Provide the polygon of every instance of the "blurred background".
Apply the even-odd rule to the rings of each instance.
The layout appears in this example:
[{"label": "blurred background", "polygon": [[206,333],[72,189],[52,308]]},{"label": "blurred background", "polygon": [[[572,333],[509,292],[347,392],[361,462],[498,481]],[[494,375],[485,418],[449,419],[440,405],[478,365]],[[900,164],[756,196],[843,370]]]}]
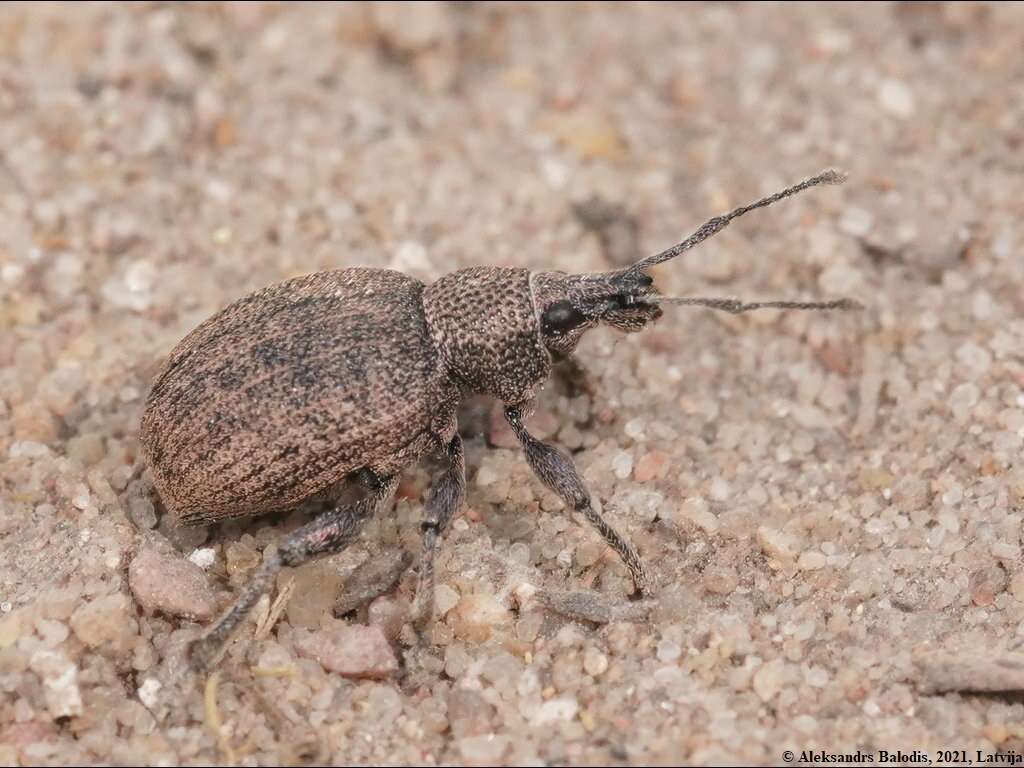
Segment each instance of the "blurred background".
[{"label": "blurred background", "polygon": [[[1018,699],[931,693],[972,687],[971,680],[939,681],[918,652],[1005,648],[1024,617],[1019,531],[1024,478],[1016,467],[1024,433],[1024,230],[1024,6],[1018,3],[422,3],[7,3],[0,7],[0,643],[0,760],[6,764],[139,761],[565,763],[777,762],[783,748],[1022,748]],[[141,537],[155,530],[183,555],[210,548],[209,591],[237,589],[279,529],[176,532],[138,488],[136,426],[150,378],[166,352],[199,321],[250,290],[299,273],[362,264],[400,269],[427,281],[464,265],[487,264],[573,271],[608,270],[673,244],[710,216],[834,165],[851,179],[748,216],[685,257],[654,270],[663,293],[775,298],[854,296],[869,305],[861,316],[763,314],[739,319],[673,308],[657,327],[633,339],[595,330],[580,349],[595,388],[588,395],[555,385],[541,399],[534,430],[572,449],[597,498],[662,573],[662,605],[648,623],[578,623],[514,603],[515,578],[590,586],[615,597],[629,590],[624,573],[531,477],[488,402],[471,407],[469,512],[451,532],[438,572],[453,602],[433,633],[434,666],[396,681],[352,681],[320,668],[299,641],[334,627],[325,604],[287,614],[272,637],[235,652],[235,680],[220,693],[226,732],[212,733],[196,690],[170,726],[139,703],[136,693],[184,622],[169,608],[150,612],[124,571]],[[431,477],[420,469],[404,480],[396,515],[332,568],[349,571],[383,544],[415,551],[419,500]],[[254,677],[241,662],[294,670],[282,679]],[[405,583],[387,608],[400,615]]]}]

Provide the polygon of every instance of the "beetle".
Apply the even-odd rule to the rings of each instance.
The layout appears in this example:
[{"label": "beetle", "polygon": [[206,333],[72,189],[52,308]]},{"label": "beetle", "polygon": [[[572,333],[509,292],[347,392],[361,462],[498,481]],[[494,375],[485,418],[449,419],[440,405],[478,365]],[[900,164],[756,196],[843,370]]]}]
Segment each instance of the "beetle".
[{"label": "beetle", "polygon": [[433,614],[433,563],[439,540],[466,496],[464,453],[456,422],[456,406],[470,394],[490,395],[503,402],[505,415],[534,473],[572,509],[582,514],[624,561],[640,594],[650,585],[639,554],[591,504],[591,497],[568,454],[535,438],[523,424],[532,400],[550,374],[554,359],[571,355],[585,332],[601,323],[628,333],[639,331],[659,318],[665,304],[695,305],[736,313],[767,307],[810,310],[854,309],[854,301],[745,303],[731,299],[661,296],[647,270],[688,251],[746,213],[817,185],[840,183],[844,177],[830,170],[708,221],[677,245],[611,273],[578,274],[507,267],[469,267],[446,275],[429,285],[393,270],[359,267],[317,272],[278,283],[236,301],[202,323],[175,347],[152,383],[141,421],[141,445],[156,488],[175,522],[196,525],[293,508],[306,500],[347,485],[363,492],[358,502],[335,505],[289,535],[262,563],[235,601],[191,648],[192,662],[206,666],[267,589],[280,568],[297,566],[316,556],[338,552],[354,540],[363,524],[388,504],[402,471],[430,450],[441,450],[449,465],[432,486],[424,506],[417,591],[412,614],[415,626],[422,627]]}]

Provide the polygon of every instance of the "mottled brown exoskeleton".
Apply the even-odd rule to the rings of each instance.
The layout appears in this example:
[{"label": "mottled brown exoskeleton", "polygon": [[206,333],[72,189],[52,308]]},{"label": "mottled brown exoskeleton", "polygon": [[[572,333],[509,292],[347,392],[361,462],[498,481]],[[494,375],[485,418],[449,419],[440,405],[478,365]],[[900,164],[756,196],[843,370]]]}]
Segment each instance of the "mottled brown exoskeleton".
[{"label": "mottled brown exoskeleton", "polygon": [[829,170],[781,192],[712,219],[676,246],[613,272],[581,275],[503,267],[475,267],[456,271],[429,285],[394,271],[359,267],[317,273],[289,280],[244,297],[201,324],[173,350],[151,388],[142,422],[142,445],[163,503],[180,523],[199,524],[287,509],[348,481],[365,488],[365,498],[353,504],[336,506],[291,534],[275,551],[268,551],[253,580],[191,651],[197,665],[207,663],[264,593],[281,566],[297,566],[315,556],[339,551],[355,539],[362,525],[391,499],[400,472],[433,448],[445,452],[450,466],[432,486],[422,516],[423,545],[414,618],[419,626],[431,616],[433,604],[433,560],[438,540],[465,498],[465,463],[456,421],[457,404],[469,394],[487,394],[504,402],[506,417],[539,479],[592,523],[629,569],[639,592],[648,584],[639,555],[592,506],[589,494],[569,455],[533,437],[523,424],[524,412],[552,370],[553,358],[570,355],[586,331],[602,322],[626,332],[637,332],[662,315],[661,304],[694,304],[737,313],[763,307],[802,309],[848,309],[853,301],[743,303],[735,300],[660,297],[647,270],[686,251],[724,228],[732,219],[815,185],[842,181],[838,174]]}]

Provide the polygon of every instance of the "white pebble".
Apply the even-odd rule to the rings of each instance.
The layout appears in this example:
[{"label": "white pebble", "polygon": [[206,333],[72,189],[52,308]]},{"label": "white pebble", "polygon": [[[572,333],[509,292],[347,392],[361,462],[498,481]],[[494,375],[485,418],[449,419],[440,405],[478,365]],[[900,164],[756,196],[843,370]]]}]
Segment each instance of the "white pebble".
[{"label": "white pebble", "polygon": [[681,654],[681,647],[676,643],[667,639],[663,639],[658,643],[657,650],[657,656],[660,661],[665,662],[671,662],[677,660]]},{"label": "white pebble", "polygon": [[801,554],[797,564],[801,570],[816,570],[824,567],[828,560],[822,552],[808,550]]},{"label": "white pebble", "polygon": [[556,557],[556,561],[560,567],[567,569],[567,568],[571,567],[572,561],[572,550],[569,548],[565,548],[560,551]]},{"label": "white pebble", "polygon": [[809,640],[814,634],[816,627],[816,621],[812,618],[798,625],[797,625],[793,633],[794,638],[802,642]]},{"label": "white pebble", "polygon": [[218,202],[223,203],[229,202],[235,194],[235,191],[230,184],[220,179],[211,179],[206,185],[205,190],[206,194],[212,199]]},{"label": "white pebble", "polygon": [[716,532],[720,526],[718,519],[709,509],[707,503],[702,497],[696,496],[688,499],[682,504],[676,515],[676,519],[684,519],[698,526],[707,533],[712,534]]},{"label": "white pebble", "polygon": [[1014,232],[1010,227],[1006,227],[995,237],[992,243],[992,250],[994,255],[1000,259],[1007,259],[1012,255],[1014,248]]},{"label": "white pebble", "polygon": [[847,51],[851,48],[853,41],[852,35],[845,30],[834,28],[821,30],[817,37],[817,45],[824,51],[830,53],[843,53]]},{"label": "white pebble", "polygon": [[1020,556],[1020,547],[1009,542],[994,542],[991,547],[991,552],[993,556],[999,559],[1016,563]]},{"label": "white pebble", "polygon": [[867,210],[859,207],[849,206],[844,212],[839,222],[839,226],[842,231],[854,237],[864,237],[871,231],[874,221],[874,216]]},{"label": "white pebble", "polygon": [[882,81],[878,88],[877,97],[882,107],[891,114],[902,119],[907,119],[914,114],[915,109],[913,93],[905,81],[890,78]]},{"label": "white pebble", "polygon": [[50,450],[47,445],[34,441],[16,441],[10,445],[8,453],[10,458],[37,458],[49,454]]},{"label": "white pebble", "polygon": [[533,716],[531,724],[536,727],[550,723],[572,720],[577,714],[579,707],[575,698],[564,697],[550,700],[541,705]]},{"label": "white pebble", "polygon": [[601,676],[608,668],[609,664],[607,656],[594,648],[590,648],[584,653],[583,664],[586,673],[594,677]]},{"label": "white pebble", "polygon": [[818,722],[817,719],[809,715],[798,715],[792,722],[794,728],[802,733],[809,735],[814,733],[818,726]]},{"label": "white pebble", "polygon": [[892,527],[888,520],[881,518],[875,517],[870,519],[865,523],[864,527],[867,532],[874,535],[881,535],[892,530]]},{"label": "white pebble", "polygon": [[73,506],[80,510],[84,510],[88,508],[91,500],[91,496],[87,487],[84,483],[80,483],[75,488],[71,501]]},{"label": "white pebble", "polygon": [[509,549],[509,555],[512,560],[523,565],[528,565],[531,558],[529,545],[522,542],[518,542],[511,545]]},{"label": "white pebble", "polygon": [[764,703],[769,701],[783,688],[785,673],[785,662],[779,658],[762,665],[753,676],[753,690]]},{"label": "white pebble", "polygon": [[570,169],[564,164],[553,158],[544,158],[541,162],[541,173],[548,184],[555,189],[559,189],[565,186],[568,181],[570,174]]},{"label": "white pebble", "polygon": [[971,411],[980,399],[981,392],[978,386],[970,381],[959,385],[953,389],[947,402],[955,418],[962,423],[967,421],[971,415]]},{"label": "white pebble", "polygon": [[731,489],[729,483],[720,477],[716,477],[711,483],[709,491],[712,499],[721,502],[728,500],[731,494]]},{"label": "white pebble", "polygon": [[155,708],[158,702],[158,694],[163,685],[155,678],[147,678],[137,691],[139,699],[147,708],[151,709]]},{"label": "white pebble", "polygon": [[941,512],[937,515],[937,522],[945,528],[949,532],[953,534],[958,534],[960,530],[960,523],[956,514],[951,510],[948,509]]},{"label": "white pebble", "polygon": [[500,765],[502,758],[509,746],[509,736],[501,734],[486,733],[484,734],[467,736],[458,740],[458,749],[465,763],[469,765]]},{"label": "white pebble", "polygon": [[500,477],[492,468],[485,464],[482,464],[478,470],[475,477],[475,483],[479,486],[484,487],[492,484]]},{"label": "white pebble", "polygon": [[628,437],[636,441],[642,441],[645,437],[645,420],[639,417],[630,420],[625,424],[624,431]]},{"label": "white pebble", "polygon": [[83,708],[78,681],[78,667],[61,651],[41,650],[32,654],[29,664],[31,669],[41,678],[44,688],[44,696],[47,707],[52,717],[57,718],[81,715]]},{"label": "white pebble", "polygon": [[996,305],[991,295],[987,291],[979,290],[975,294],[972,300],[972,313],[976,319],[983,320],[990,318],[995,312]]},{"label": "white pebble", "polygon": [[818,284],[822,291],[836,295],[856,294],[863,281],[862,273],[853,266],[842,263],[836,263],[823,270],[818,279]]},{"label": "white pebble", "polygon": [[992,362],[992,356],[989,351],[972,341],[968,341],[958,348],[956,354],[957,360],[967,369],[966,374],[969,378],[978,378],[986,373]]},{"label": "white pebble", "polygon": [[631,475],[633,467],[633,458],[631,453],[624,451],[619,451],[613,458],[611,464],[611,468],[618,479],[625,480]]},{"label": "white pebble", "polygon": [[214,564],[216,556],[214,548],[206,547],[208,548],[198,548],[192,551],[188,558],[192,562],[196,565],[205,570]]},{"label": "white pebble", "polygon": [[757,532],[757,540],[763,551],[771,557],[782,560],[792,560],[796,555],[797,540],[791,535],[779,530],[761,526]]},{"label": "white pebble", "polygon": [[460,594],[455,590],[446,584],[439,584],[435,591],[435,608],[437,616],[443,616],[449,612],[458,602],[460,598]]},{"label": "white pebble", "polygon": [[948,506],[956,506],[963,500],[963,490],[961,484],[955,483],[942,496],[942,503]]},{"label": "white pebble", "polygon": [[825,668],[821,667],[809,667],[804,674],[804,679],[807,684],[812,687],[821,688],[828,684],[829,674]]}]

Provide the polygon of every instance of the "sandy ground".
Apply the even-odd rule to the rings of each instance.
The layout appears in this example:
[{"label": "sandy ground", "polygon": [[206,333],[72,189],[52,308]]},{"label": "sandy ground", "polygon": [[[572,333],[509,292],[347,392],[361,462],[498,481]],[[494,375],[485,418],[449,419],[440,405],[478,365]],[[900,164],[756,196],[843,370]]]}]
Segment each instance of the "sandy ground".
[{"label": "sandy ground", "polygon": [[[1012,646],[1024,637],[1020,453],[1024,431],[1024,55],[1024,7],[1015,4],[725,5],[420,4],[415,7],[25,3],[0,7],[0,764],[346,763],[567,764],[782,763],[784,750],[846,752],[969,750],[969,756],[1024,753],[1021,695],[1024,663]],[[592,532],[534,479],[486,400],[463,408],[470,496],[438,556],[438,618],[418,653],[401,627],[416,577],[410,569],[396,589],[334,617],[334,601],[352,596],[353,569],[418,551],[418,521],[431,464],[404,476],[396,505],[346,553],[283,576],[295,586],[276,625],[265,602],[220,665],[215,684],[158,685],[169,658],[245,583],[263,548],[301,521],[299,513],[199,530],[171,528],[140,464],[137,426],[148,383],[162,357],[199,321],[245,292],[294,274],[356,264],[397,267],[426,280],[474,263],[602,271],[669,245],[711,215],[833,165],[852,178],[750,216],[685,258],[655,270],[663,292],[758,298],[856,296],[868,305],[861,315],[725,315],[679,307],[641,336],[591,331],[580,350],[593,392],[552,381],[529,425],[571,450],[607,515],[636,544],[662,584],[648,615],[629,614],[627,573]],[[588,589],[626,614],[573,620],[528,593],[533,589]]]}]

